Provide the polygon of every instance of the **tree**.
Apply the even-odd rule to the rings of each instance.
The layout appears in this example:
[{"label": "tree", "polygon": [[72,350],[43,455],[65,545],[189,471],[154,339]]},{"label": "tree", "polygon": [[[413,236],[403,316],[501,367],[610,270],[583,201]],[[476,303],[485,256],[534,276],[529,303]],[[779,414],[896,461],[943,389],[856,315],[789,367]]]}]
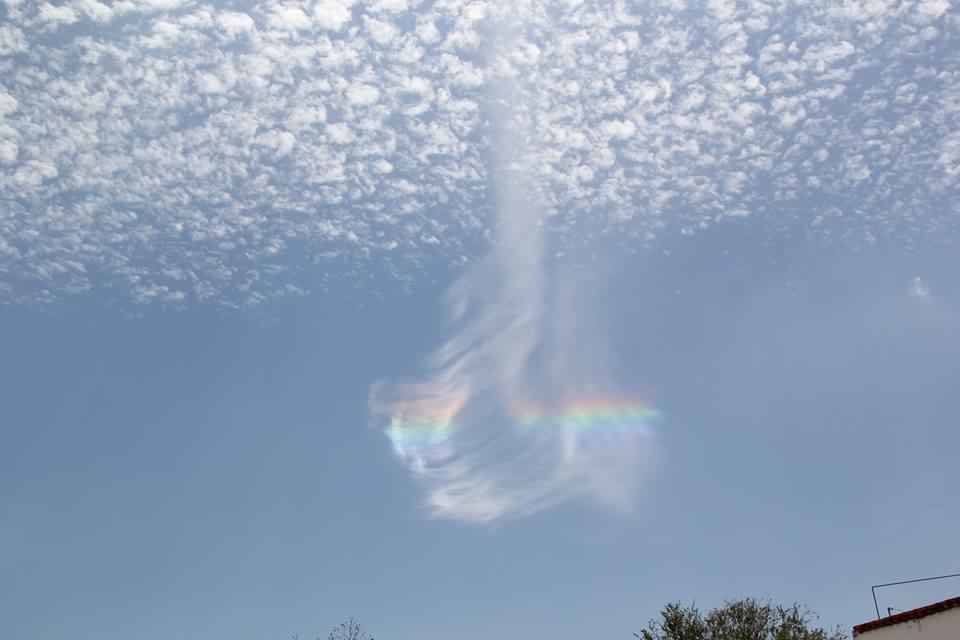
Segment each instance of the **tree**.
[{"label": "tree", "polygon": [[669,604],[660,611],[660,619],[650,621],[646,629],[633,635],[642,640],[843,640],[846,636],[838,629],[832,632],[814,626],[815,617],[808,611],[795,604],[790,608],[750,599],[728,602],[704,615],[694,605],[684,606],[678,603]]},{"label": "tree", "polygon": [[374,640],[373,637],[366,633],[354,618],[350,618],[333,629],[328,636],[328,640]]}]

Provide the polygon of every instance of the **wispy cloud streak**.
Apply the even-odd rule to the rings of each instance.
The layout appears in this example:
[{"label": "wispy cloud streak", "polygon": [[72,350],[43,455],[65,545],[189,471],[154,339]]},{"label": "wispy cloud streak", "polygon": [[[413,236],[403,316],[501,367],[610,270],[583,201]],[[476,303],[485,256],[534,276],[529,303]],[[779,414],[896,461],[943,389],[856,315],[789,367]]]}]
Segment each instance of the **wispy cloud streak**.
[{"label": "wispy cloud streak", "polygon": [[491,251],[450,288],[446,301],[452,328],[447,340],[426,358],[426,373],[419,382],[379,383],[371,391],[371,412],[387,419],[387,430],[399,458],[409,465],[426,490],[428,509],[433,516],[484,523],[511,516],[528,515],[578,496],[628,510],[652,450],[649,425],[656,413],[636,398],[602,396],[603,383],[608,383],[605,334],[593,330],[595,309],[583,306],[576,279],[558,285],[546,267],[543,217],[528,158],[536,157],[526,107],[518,96],[529,94],[514,33],[523,26],[513,21],[499,30],[489,100],[494,131],[493,186],[496,203],[496,236]]}]

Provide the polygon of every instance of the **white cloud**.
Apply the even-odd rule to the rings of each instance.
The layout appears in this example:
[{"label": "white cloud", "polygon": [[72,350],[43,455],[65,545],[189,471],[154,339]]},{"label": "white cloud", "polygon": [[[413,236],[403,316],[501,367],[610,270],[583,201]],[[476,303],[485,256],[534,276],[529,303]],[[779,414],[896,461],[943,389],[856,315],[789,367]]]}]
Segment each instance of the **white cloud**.
[{"label": "white cloud", "polygon": [[152,32],[141,39],[142,46],[149,48],[163,49],[175,46],[184,35],[184,30],[178,25],[174,23],[165,21],[158,21],[153,25]]},{"label": "white cloud", "polygon": [[391,13],[401,13],[409,10],[411,5],[407,0],[378,0],[372,4],[375,10],[383,11]]},{"label": "white cloud", "polygon": [[196,80],[196,87],[198,92],[202,94],[224,94],[228,89],[226,83],[219,77],[212,73],[200,73]]},{"label": "white cloud", "polygon": [[853,44],[846,41],[842,41],[834,44],[825,44],[812,47],[805,53],[804,58],[808,64],[813,64],[815,69],[821,73],[827,68],[854,55],[856,50]]},{"label": "white cloud", "polygon": [[326,129],[329,137],[332,142],[338,145],[345,145],[351,143],[354,139],[353,133],[347,124],[342,122],[329,124]]},{"label": "white cloud", "polygon": [[296,139],[294,135],[287,131],[280,131],[272,130],[259,135],[256,139],[256,143],[262,145],[272,148],[278,157],[283,157],[289,154],[296,143]]},{"label": "white cloud", "polygon": [[350,87],[347,92],[348,101],[357,106],[368,106],[376,103],[380,96],[380,92],[376,87],[365,84],[358,84]]},{"label": "white cloud", "polygon": [[81,13],[93,20],[99,22],[109,22],[113,17],[113,9],[109,6],[97,0],[72,0],[72,5]]},{"label": "white cloud", "polygon": [[415,33],[420,40],[426,44],[433,44],[440,40],[441,36],[439,29],[438,29],[432,16],[418,16]]},{"label": "white cloud", "polygon": [[471,1],[463,9],[461,14],[467,21],[474,22],[484,19],[488,14],[489,9],[485,2]]},{"label": "white cloud", "polygon": [[352,19],[352,12],[349,4],[336,0],[321,0],[314,5],[313,12],[314,19],[317,25],[324,29],[332,31],[339,31],[345,27]]},{"label": "white cloud", "polygon": [[41,20],[56,24],[71,24],[77,21],[79,18],[76,11],[71,7],[63,5],[59,6],[46,3],[41,5],[38,14]]},{"label": "white cloud", "polygon": [[15,26],[9,25],[0,25],[0,57],[13,55],[26,49],[25,38],[22,30]]},{"label": "white cloud", "polygon": [[10,165],[15,163],[18,156],[19,148],[15,140],[0,140],[0,163]]},{"label": "white cloud", "polygon": [[239,12],[224,11],[217,14],[216,20],[221,29],[228,35],[232,37],[255,31],[256,26],[254,21],[249,15]]},{"label": "white cloud", "polygon": [[625,140],[631,138],[636,132],[636,127],[630,120],[612,120],[604,122],[602,126],[605,133],[608,137],[618,139]]},{"label": "white cloud", "polygon": [[14,112],[18,109],[18,102],[15,97],[0,89],[0,118]]},{"label": "white cloud", "polygon": [[373,41],[382,46],[386,46],[392,43],[397,39],[398,33],[398,29],[388,22],[368,17],[365,21],[365,27],[370,36]]},{"label": "white cloud", "polygon": [[138,11],[173,11],[189,3],[192,0],[131,0],[130,4],[134,5]]},{"label": "white cloud", "polygon": [[287,127],[292,131],[298,131],[312,125],[325,122],[327,117],[325,108],[321,105],[309,107],[296,107],[292,109],[286,120]]},{"label": "white cloud", "polygon": [[925,299],[929,299],[932,294],[930,287],[924,279],[919,276],[915,276],[910,282],[908,289],[909,295],[916,298]]},{"label": "white cloud", "polygon": [[269,22],[272,27],[283,30],[305,30],[311,28],[313,23],[301,7],[290,4],[285,4],[274,8],[269,18]]},{"label": "white cloud", "polygon": [[45,181],[57,177],[58,171],[55,166],[47,162],[30,160],[19,166],[13,177],[13,181],[17,186],[26,190],[31,190],[39,186]]},{"label": "white cloud", "polygon": [[940,17],[950,10],[951,6],[950,0],[922,0],[917,6],[917,8],[922,14],[933,17]]}]

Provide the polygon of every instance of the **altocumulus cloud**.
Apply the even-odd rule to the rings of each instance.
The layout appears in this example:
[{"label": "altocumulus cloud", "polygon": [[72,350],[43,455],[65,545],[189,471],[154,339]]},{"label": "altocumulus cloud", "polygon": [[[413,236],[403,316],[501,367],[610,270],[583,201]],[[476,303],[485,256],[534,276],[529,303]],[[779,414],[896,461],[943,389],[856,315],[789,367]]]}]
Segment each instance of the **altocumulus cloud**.
[{"label": "altocumulus cloud", "polygon": [[[374,263],[398,279],[415,277],[426,255],[459,262],[490,227],[491,64],[482,51],[495,21],[495,3],[446,0],[312,1],[203,3],[196,0],[67,0],[59,3],[2,0],[0,15],[0,299],[8,302],[56,300],[98,287],[137,302],[253,304],[272,296],[303,292],[298,262],[336,260],[359,273]],[[530,177],[553,242],[561,246],[595,232],[615,231],[627,238],[648,239],[667,226],[691,232],[729,216],[771,216],[831,237],[939,230],[956,220],[960,174],[960,20],[949,0],[886,2],[681,1],[561,1],[509,3],[523,24],[512,62],[525,79],[516,102],[526,109]]]}]

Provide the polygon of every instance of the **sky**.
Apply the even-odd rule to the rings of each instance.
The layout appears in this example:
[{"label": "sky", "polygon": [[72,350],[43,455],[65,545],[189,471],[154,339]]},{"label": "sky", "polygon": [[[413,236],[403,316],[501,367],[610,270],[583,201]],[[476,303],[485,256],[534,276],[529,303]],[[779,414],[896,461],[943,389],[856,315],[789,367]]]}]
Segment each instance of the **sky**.
[{"label": "sky", "polygon": [[[826,626],[848,628],[874,617],[870,584],[958,571],[956,381],[960,379],[960,230],[960,15],[949,0],[820,2],[428,1],[0,0],[0,574],[0,636],[16,638],[313,638],[353,615],[378,639],[629,637],[670,601],[709,607],[746,595],[809,606]],[[958,580],[880,590],[879,606],[902,610],[958,594]]]}]

